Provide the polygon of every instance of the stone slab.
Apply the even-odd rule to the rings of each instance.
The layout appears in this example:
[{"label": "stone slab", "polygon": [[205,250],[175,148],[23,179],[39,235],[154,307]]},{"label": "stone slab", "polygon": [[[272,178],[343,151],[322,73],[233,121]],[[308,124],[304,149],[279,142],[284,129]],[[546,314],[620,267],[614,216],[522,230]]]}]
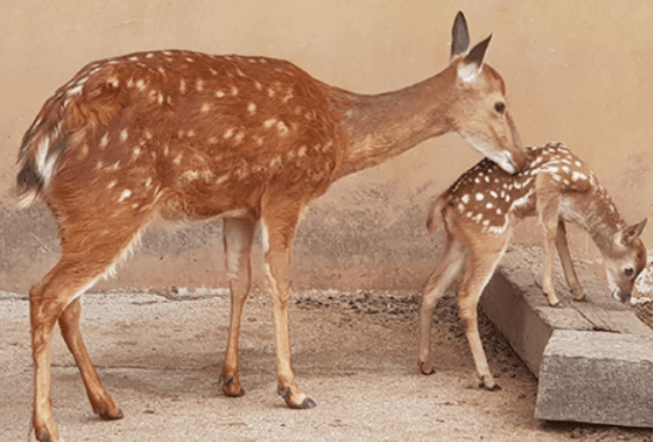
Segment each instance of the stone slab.
[{"label": "stone slab", "polygon": [[627,334],[568,330],[555,330],[545,350],[540,372],[535,418],[548,420],[586,422],[637,427],[653,427],[653,338]]},{"label": "stone slab", "polygon": [[[625,352],[640,353],[642,357],[653,359],[653,330],[640,321],[628,305],[620,304],[612,298],[607,288],[591,272],[576,264],[576,269],[587,298],[586,302],[576,302],[569,291],[560,268],[556,268],[555,289],[564,306],[556,308],[549,306],[541,290],[542,260],[540,249],[515,247],[508,250],[483,294],[480,304],[484,312],[504,335],[516,352],[539,380],[539,390],[547,400],[538,401],[535,415],[540,419],[632,426],[653,426],[653,421],[638,418],[627,419],[628,415],[639,416],[637,408],[642,405],[627,398],[631,390],[650,391],[640,384],[652,381],[648,378],[618,377],[619,369],[625,373],[640,373],[640,365],[626,359],[618,359],[613,347],[617,345]],[[605,410],[596,413],[592,407],[574,407],[575,413],[566,413],[563,406],[558,413],[551,413],[549,405],[568,400],[568,396],[561,395],[564,391],[551,386],[551,380],[565,378],[567,386],[577,384],[586,389],[582,395],[577,391],[578,398],[600,398],[606,383],[586,383],[585,370],[584,365],[606,369],[605,376],[613,376],[611,392],[623,391],[623,396],[611,402],[604,399]],[[563,358],[558,356],[567,341],[552,340],[554,336],[566,331],[580,333]],[[584,339],[596,343],[592,354],[581,353]],[[582,366],[573,365],[572,361],[582,361]],[[619,416],[618,422],[608,416]],[[648,410],[653,420],[653,407]],[[607,347],[596,346],[605,341]],[[619,337],[618,344],[613,343]]]}]

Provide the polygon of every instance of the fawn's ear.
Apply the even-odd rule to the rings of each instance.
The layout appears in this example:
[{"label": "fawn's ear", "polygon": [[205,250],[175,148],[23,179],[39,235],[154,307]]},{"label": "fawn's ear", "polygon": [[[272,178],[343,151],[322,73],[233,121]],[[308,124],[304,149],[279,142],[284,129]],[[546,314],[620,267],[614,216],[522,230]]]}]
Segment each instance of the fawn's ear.
[{"label": "fawn's ear", "polygon": [[482,71],[483,67],[483,61],[487,48],[492,37],[491,35],[476,45],[463,60],[459,66],[458,71],[458,76],[465,82],[470,82],[475,81]]},{"label": "fawn's ear", "polygon": [[468,29],[465,17],[462,11],[459,11],[455,18],[452,30],[451,59],[452,58],[460,54],[466,53],[470,42]]},{"label": "fawn's ear", "polygon": [[615,240],[617,241],[617,243],[623,246],[630,246],[635,239],[640,236],[644,229],[648,220],[646,218],[637,224],[635,224],[619,232],[617,232]]}]

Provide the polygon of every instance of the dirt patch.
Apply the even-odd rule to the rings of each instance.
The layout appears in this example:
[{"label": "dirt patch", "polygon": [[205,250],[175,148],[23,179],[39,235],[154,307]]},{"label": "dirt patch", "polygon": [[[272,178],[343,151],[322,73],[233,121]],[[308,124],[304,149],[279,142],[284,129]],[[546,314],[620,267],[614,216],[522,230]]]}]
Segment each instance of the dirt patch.
[{"label": "dirt patch", "polygon": [[[316,409],[304,411],[288,410],[276,394],[274,332],[269,298],[258,291],[251,295],[245,310],[241,339],[241,381],[248,394],[237,399],[223,397],[217,384],[226,340],[230,299],[224,290],[188,293],[181,289],[156,293],[102,293],[85,295],[82,328],[91,354],[105,385],[126,415],[122,421],[102,422],[91,413],[75,364],[58,335],[53,347],[54,411],[66,440],[139,441],[271,440],[378,441],[413,440],[482,441],[611,441],[618,440],[652,442],[651,431],[577,424],[550,424],[532,419],[538,383],[494,327],[481,313],[479,320],[483,342],[491,368],[503,390],[493,393],[480,389],[453,295],[442,297],[433,314],[432,350],[437,372],[431,376],[420,375],[417,365],[418,294],[401,295],[395,292],[369,292],[309,291],[294,294],[290,317],[294,364],[301,388],[319,403]],[[0,432],[5,440],[26,440],[31,410],[31,365],[26,298],[0,292],[0,359],[6,367],[0,375]]]}]

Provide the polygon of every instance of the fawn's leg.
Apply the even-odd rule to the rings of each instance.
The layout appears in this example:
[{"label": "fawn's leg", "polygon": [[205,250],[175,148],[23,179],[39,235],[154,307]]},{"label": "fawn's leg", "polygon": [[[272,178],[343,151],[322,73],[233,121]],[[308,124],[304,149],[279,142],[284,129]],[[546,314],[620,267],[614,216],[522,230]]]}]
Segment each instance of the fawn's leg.
[{"label": "fawn's leg", "polygon": [[476,250],[470,251],[460,290],[458,294],[459,312],[464,326],[467,339],[469,343],[478,374],[481,379],[481,385],[490,390],[495,390],[500,388],[495,382],[488,365],[485,353],[483,349],[478,328],[478,303],[483,290],[489,281],[508,243],[508,235],[503,243],[488,249],[486,243],[479,241],[480,244],[484,246],[482,251]]},{"label": "fawn's leg", "polygon": [[224,393],[228,396],[241,396],[246,394],[239,381],[239,343],[241,320],[244,305],[251,286],[251,262],[250,255],[256,221],[252,219],[246,219],[226,218],[224,222],[224,241],[227,263],[226,262],[231,295],[231,314],[227,349],[220,379]]},{"label": "fawn's leg", "polygon": [[560,258],[566,281],[574,297],[577,301],[581,301],[585,299],[585,295],[577,277],[570,254],[566,237],[566,231],[564,221],[559,218],[557,229],[555,244]]},{"label": "fawn's leg", "polygon": [[423,374],[433,374],[435,370],[429,360],[430,342],[430,333],[432,322],[432,313],[435,306],[446,290],[460,272],[465,257],[462,245],[448,234],[444,255],[433,273],[429,277],[425,285],[421,302],[420,311],[420,332],[419,355],[419,363],[420,369]]},{"label": "fawn's leg", "polygon": [[539,221],[542,227],[544,235],[544,258],[542,287],[543,291],[547,298],[548,302],[551,306],[560,306],[560,301],[555,292],[553,280],[553,273],[555,258],[555,246],[558,230],[560,194],[556,191],[538,194],[537,205],[537,210],[539,217]]},{"label": "fawn's leg", "polygon": [[274,199],[274,195],[264,198],[261,209],[265,254],[265,269],[268,280],[274,315],[277,359],[278,391],[290,408],[306,409],[315,407],[315,402],[301,391],[296,380],[291,361],[291,351],[289,339],[289,284],[288,271],[291,259],[293,242],[302,204],[278,198]]}]

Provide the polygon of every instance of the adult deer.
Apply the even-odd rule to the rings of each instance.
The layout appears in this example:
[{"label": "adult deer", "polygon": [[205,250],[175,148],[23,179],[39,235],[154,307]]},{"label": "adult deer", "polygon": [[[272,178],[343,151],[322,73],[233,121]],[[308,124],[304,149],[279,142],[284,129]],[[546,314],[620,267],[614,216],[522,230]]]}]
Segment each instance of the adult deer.
[{"label": "adult deer", "polygon": [[646,219],[629,227],[620,216],[610,198],[591,170],[562,143],[552,143],[542,147],[530,147],[525,150],[530,158],[525,168],[515,175],[507,174],[486,158],[464,174],[446,191],[437,198],[430,212],[427,225],[430,231],[437,230],[439,217],[443,218],[447,237],[443,258],[427,281],[424,289],[420,313],[420,339],[419,362],[421,370],[425,375],[435,372],[429,361],[431,315],[437,301],[464,267],[464,272],[458,295],[459,310],[478,373],[486,389],[498,388],[490,372],[480,339],[477,321],[477,307],[481,294],[509,243],[514,225],[521,219],[537,215],[544,234],[543,291],[550,305],[559,306],[560,302],[554,291],[553,270],[556,247],[560,258],[565,278],[575,299],[584,300],[584,294],[573,266],[566,239],[565,222],[576,223],[588,232],[602,254],[608,281],[615,299],[626,303],[630,298],[635,279],[646,265],[647,252],[639,236],[645,227]]},{"label": "adult deer", "polygon": [[289,62],[259,57],[215,56],[185,51],[140,52],[89,64],[47,101],[24,137],[19,157],[18,188],[24,206],[39,196],[54,214],[60,235],[62,258],[29,293],[35,382],[33,425],[39,440],[60,441],[51,406],[51,341],[56,321],[79,368],[93,409],[103,419],[117,419],[123,415],[102,385],[85,349],[79,329],[80,295],[114,267],[129,250],[145,225],[153,219],[190,220],[224,217],[225,246],[232,304],[228,343],[221,378],[224,392],[231,397],[244,394],[238,378],[238,343],[242,309],[250,287],[250,252],[255,225],[261,223],[265,264],[274,311],[277,357],[278,390],[290,408],[310,408],[316,404],[299,389],[292,367],[288,328],[288,268],[300,212],[339,178],[390,159],[432,137],[454,131],[510,173],[520,169],[526,158],[507,108],[504,83],[498,73],[483,61],[489,37],[468,52],[469,35],[463,14],[455,18],[450,66],[430,79],[398,91],[372,96],[356,94],[321,83]]}]

